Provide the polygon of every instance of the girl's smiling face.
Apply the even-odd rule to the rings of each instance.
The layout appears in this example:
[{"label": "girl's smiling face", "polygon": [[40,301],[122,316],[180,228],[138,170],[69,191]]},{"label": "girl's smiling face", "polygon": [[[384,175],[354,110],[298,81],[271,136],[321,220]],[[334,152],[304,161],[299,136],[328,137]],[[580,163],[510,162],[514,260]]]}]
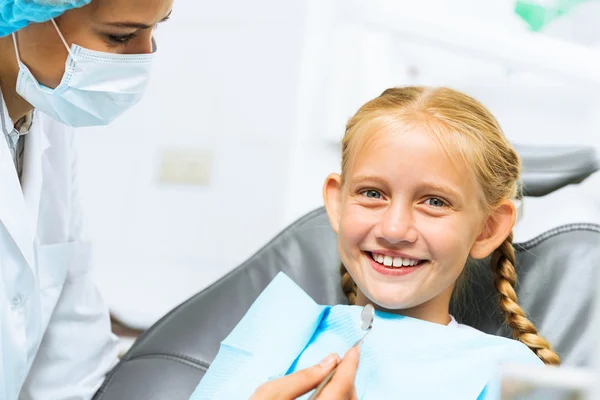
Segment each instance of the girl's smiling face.
[{"label": "girl's smiling face", "polygon": [[373,302],[381,308],[389,310],[402,310],[403,314],[440,323],[448,323],[448,308],[454,285],[462,271],[469,255],[480,256],[472,253],[478,240],[482,238],[487,217],[481,206],[479,188],[462,159],[453,160],[433,135],[418,126],[406,127],[373,123],[367,139],[347,164],[344,177],[334,174],[327,179],[324,190],[329,216],[338,235],[338,246],[342,261],[359,288],[357,304]]},{"label": "girl's smiling face", "polygon": [[479,102],[466,94],[447,88],[408,86],[387,89],[379,96],[367,102],[348,120],[342,140],[342,175],[332,174],[327,177],[323,190],[326,209],[333,228],[338,235],[338,248],[343,264],[340,269],[342,290],[350,304],[363,305],[371,303],[380,309],[439,324],[450,323],[449,304],[456,284],[469,258],[482,259],[491,255],[489,266],[494,278],[494,288],[507,324],[513,331],[514,337],[524,343],[547,364],[558,364],[560,359],[545,339],[537,335],[535,327],[518,303],[515,291],[516,273],[512,231],[517,215],[513,201],[519,194],[520,158],[504,134],[496,118]]}]

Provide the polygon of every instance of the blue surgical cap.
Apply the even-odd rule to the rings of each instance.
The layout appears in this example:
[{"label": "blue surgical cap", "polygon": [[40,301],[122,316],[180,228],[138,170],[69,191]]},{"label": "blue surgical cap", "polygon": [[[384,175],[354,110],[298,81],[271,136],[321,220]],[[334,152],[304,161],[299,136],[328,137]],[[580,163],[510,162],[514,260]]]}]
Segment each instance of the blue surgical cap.
[{"label": "blue surgical cap", "polygon": [[38,23],[45,22],[60,15],[69,9],[81,7],[90,3],[93,0],[0,0],[0,37],[6,36],[26,26],[31,23]]}]

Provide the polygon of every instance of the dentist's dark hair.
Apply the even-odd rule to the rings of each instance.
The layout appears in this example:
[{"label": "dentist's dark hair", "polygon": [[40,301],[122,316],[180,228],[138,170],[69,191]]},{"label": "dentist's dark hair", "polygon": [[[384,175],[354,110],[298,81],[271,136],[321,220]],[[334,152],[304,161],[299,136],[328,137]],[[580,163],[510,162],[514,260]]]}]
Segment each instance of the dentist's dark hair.
[{"label": "dentist's dark hair", "polygon": [[[453,160],[461,160],[471,168],[480,190],[480,201],[484,210],[490,214],[503,200],[516,198],[518,194],[521,165],[519,156],[506,138],[495,117],[478,101],[460,92],[447,88],[404,87],[387,89],[378,97],[364,104],[348,122],[342,144],[342,181],[356,155],[374,133],[368,126],[375,120],[389,124],[397,123],[422,126],[436,138]],[[491,265],[494,275],[494,284],[498,293],[499,305],[505,316],[506,322],[513,330],[513,337],[528,346],[546,364],[560,364],[560,359],[545,339],[539,335],[536,328],[518,303],[515,288],[517,278],[515,268],[515,254],[512,242],[513,236],[511,232],[506,239],[492,254]],[[340,268],[342,289],[350,304],[355,304],[358,288],[343,263]]]}]

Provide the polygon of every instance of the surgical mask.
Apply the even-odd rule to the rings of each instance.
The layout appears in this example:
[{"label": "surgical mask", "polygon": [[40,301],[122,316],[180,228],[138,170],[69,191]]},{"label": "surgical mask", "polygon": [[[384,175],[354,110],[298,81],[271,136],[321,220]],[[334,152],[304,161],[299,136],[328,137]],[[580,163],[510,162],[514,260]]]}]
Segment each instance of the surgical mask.
[{"label": "surgical mask", "polygon": [[15,34],[13,33],[16,54],[19,66],[19,72],[16,88],[17,93],[38,110],[69,126],[76,127],[107,125],[128,109],[140,101],[148,84],[152,62],[155,57],[154,48],[152,54],[138,54],[134,55],[105,53],[86,49],[74,44],[69,47],[54,20],[51,20],[69,54],[65,66],[65,72],[59,85],[54,89],[41,85],[26,66],[21,62]]}]

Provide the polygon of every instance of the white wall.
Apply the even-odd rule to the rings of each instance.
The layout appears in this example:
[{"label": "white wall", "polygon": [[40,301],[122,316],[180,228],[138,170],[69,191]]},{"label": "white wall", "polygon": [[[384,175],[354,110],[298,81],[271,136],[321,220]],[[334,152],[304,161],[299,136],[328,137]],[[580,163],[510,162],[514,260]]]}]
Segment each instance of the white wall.
[{"label": "white wall", "polygon": [[[431,77],[450,80],[483,100],[498,116],[508,134],[523,143],[588,143],[600,146],[600,135],[591,136],[588,127],[600,125],[596,104],[568,88],[549,93],[545,84],[522,87],[517,76],[502,82],[486,79],[462,81],[445,63],[441,69],[432,59],[423,58],[422,47],[374,31],[365,39],[348,40],[349,32],[335,34],[335,25],[344,19],[337,7],[351,0],[271,0],[202,2],[178,0],[171,20],[157,31],[159,53],[152,84],[144,102],[109,127],[90,129],[80,135],[83,199],[96,249],[96,273],[98,282],[113,311],[130,324],[144,328],[179,303],[238,265],[289,223],[321,203],[321,185],[327,173],[338,170],[339,154],[338,140],[347,119],[359,105],[389,86],[412,83],[405,73],[418,58]],[[458,24],[489,25],[512,31],[523,28],[512,12],[512,0],[485,2],[466,0],[449,3],[442,0],[412,1],[393,0],[396,7],[429,16],[435,11]],[[173,147],[209,152],[213,157],[208,186],[168,185],[157,181],[161,151]],[[489,68],[486,73],[499,74],[502,68]],[[372,0],[369,5],[384,4],[385,0]]]},{"label": "white wall", "polygon": [[[481,58],[473,52],[460,53],[440,47],[413,35],[396,35],[376,24],[367,15],[362,19],[361,9],[356,17],[350,10],[347,18],[339,18],[344,9],[352,9],[353,0],[331,0],[325,12],[322,3],[315,1],[309,16],[306,54],[312,57],[303,70],[301,96],[299,100],[299,124],[288,182],[285,221],[290,223],[310,209],[322,204],[320,188],[327,174],[338,171],[340,155],[339,141],[343,135],[345,123],[363,103],[378,95],[387,87],[415,84],[442,85],[457,88],[481,100],[499,120],[509,139],[520,144],[555,145],[590,145],[600,150],[600,97],[597,90],[600,83],[594,88],[553,75],[541,75],[532,70],[513,70],[500,63]],[[483,2],[427,0],[422,2],[373,0],[364,8],[372,10],[376,4],[387,9],[384,13],[397,15],[399,25],[410,15],[432,24],[439,22],[457,30],[472,29],[473,34],[490,31],[518,35],[526,30],[523,22],[513,13],[514,1]],[[569,29],[557,30],[553,36],[568,36]],[[580,63],[590,62],[583,58]]]},{"label": "white wall", "polygon": [[[109,127],[90,129],[80,135],[83,198],[91,235],[95,241],[97,281],[114,312],[127,322],[142,327],[149,325],[169,309],[203,288],[248,257],[280,230],[285,196],[284,190],[294,121],[305,9],[302,0],[276,0],[200,2],[184,0],[176,2],[171,20],[157,30],[159,53],[152,84],[144,101]],[[161,150],[170,147],[202,150],[214,154],[209,184],[205,186],[168,185],[157,182]]]}]

